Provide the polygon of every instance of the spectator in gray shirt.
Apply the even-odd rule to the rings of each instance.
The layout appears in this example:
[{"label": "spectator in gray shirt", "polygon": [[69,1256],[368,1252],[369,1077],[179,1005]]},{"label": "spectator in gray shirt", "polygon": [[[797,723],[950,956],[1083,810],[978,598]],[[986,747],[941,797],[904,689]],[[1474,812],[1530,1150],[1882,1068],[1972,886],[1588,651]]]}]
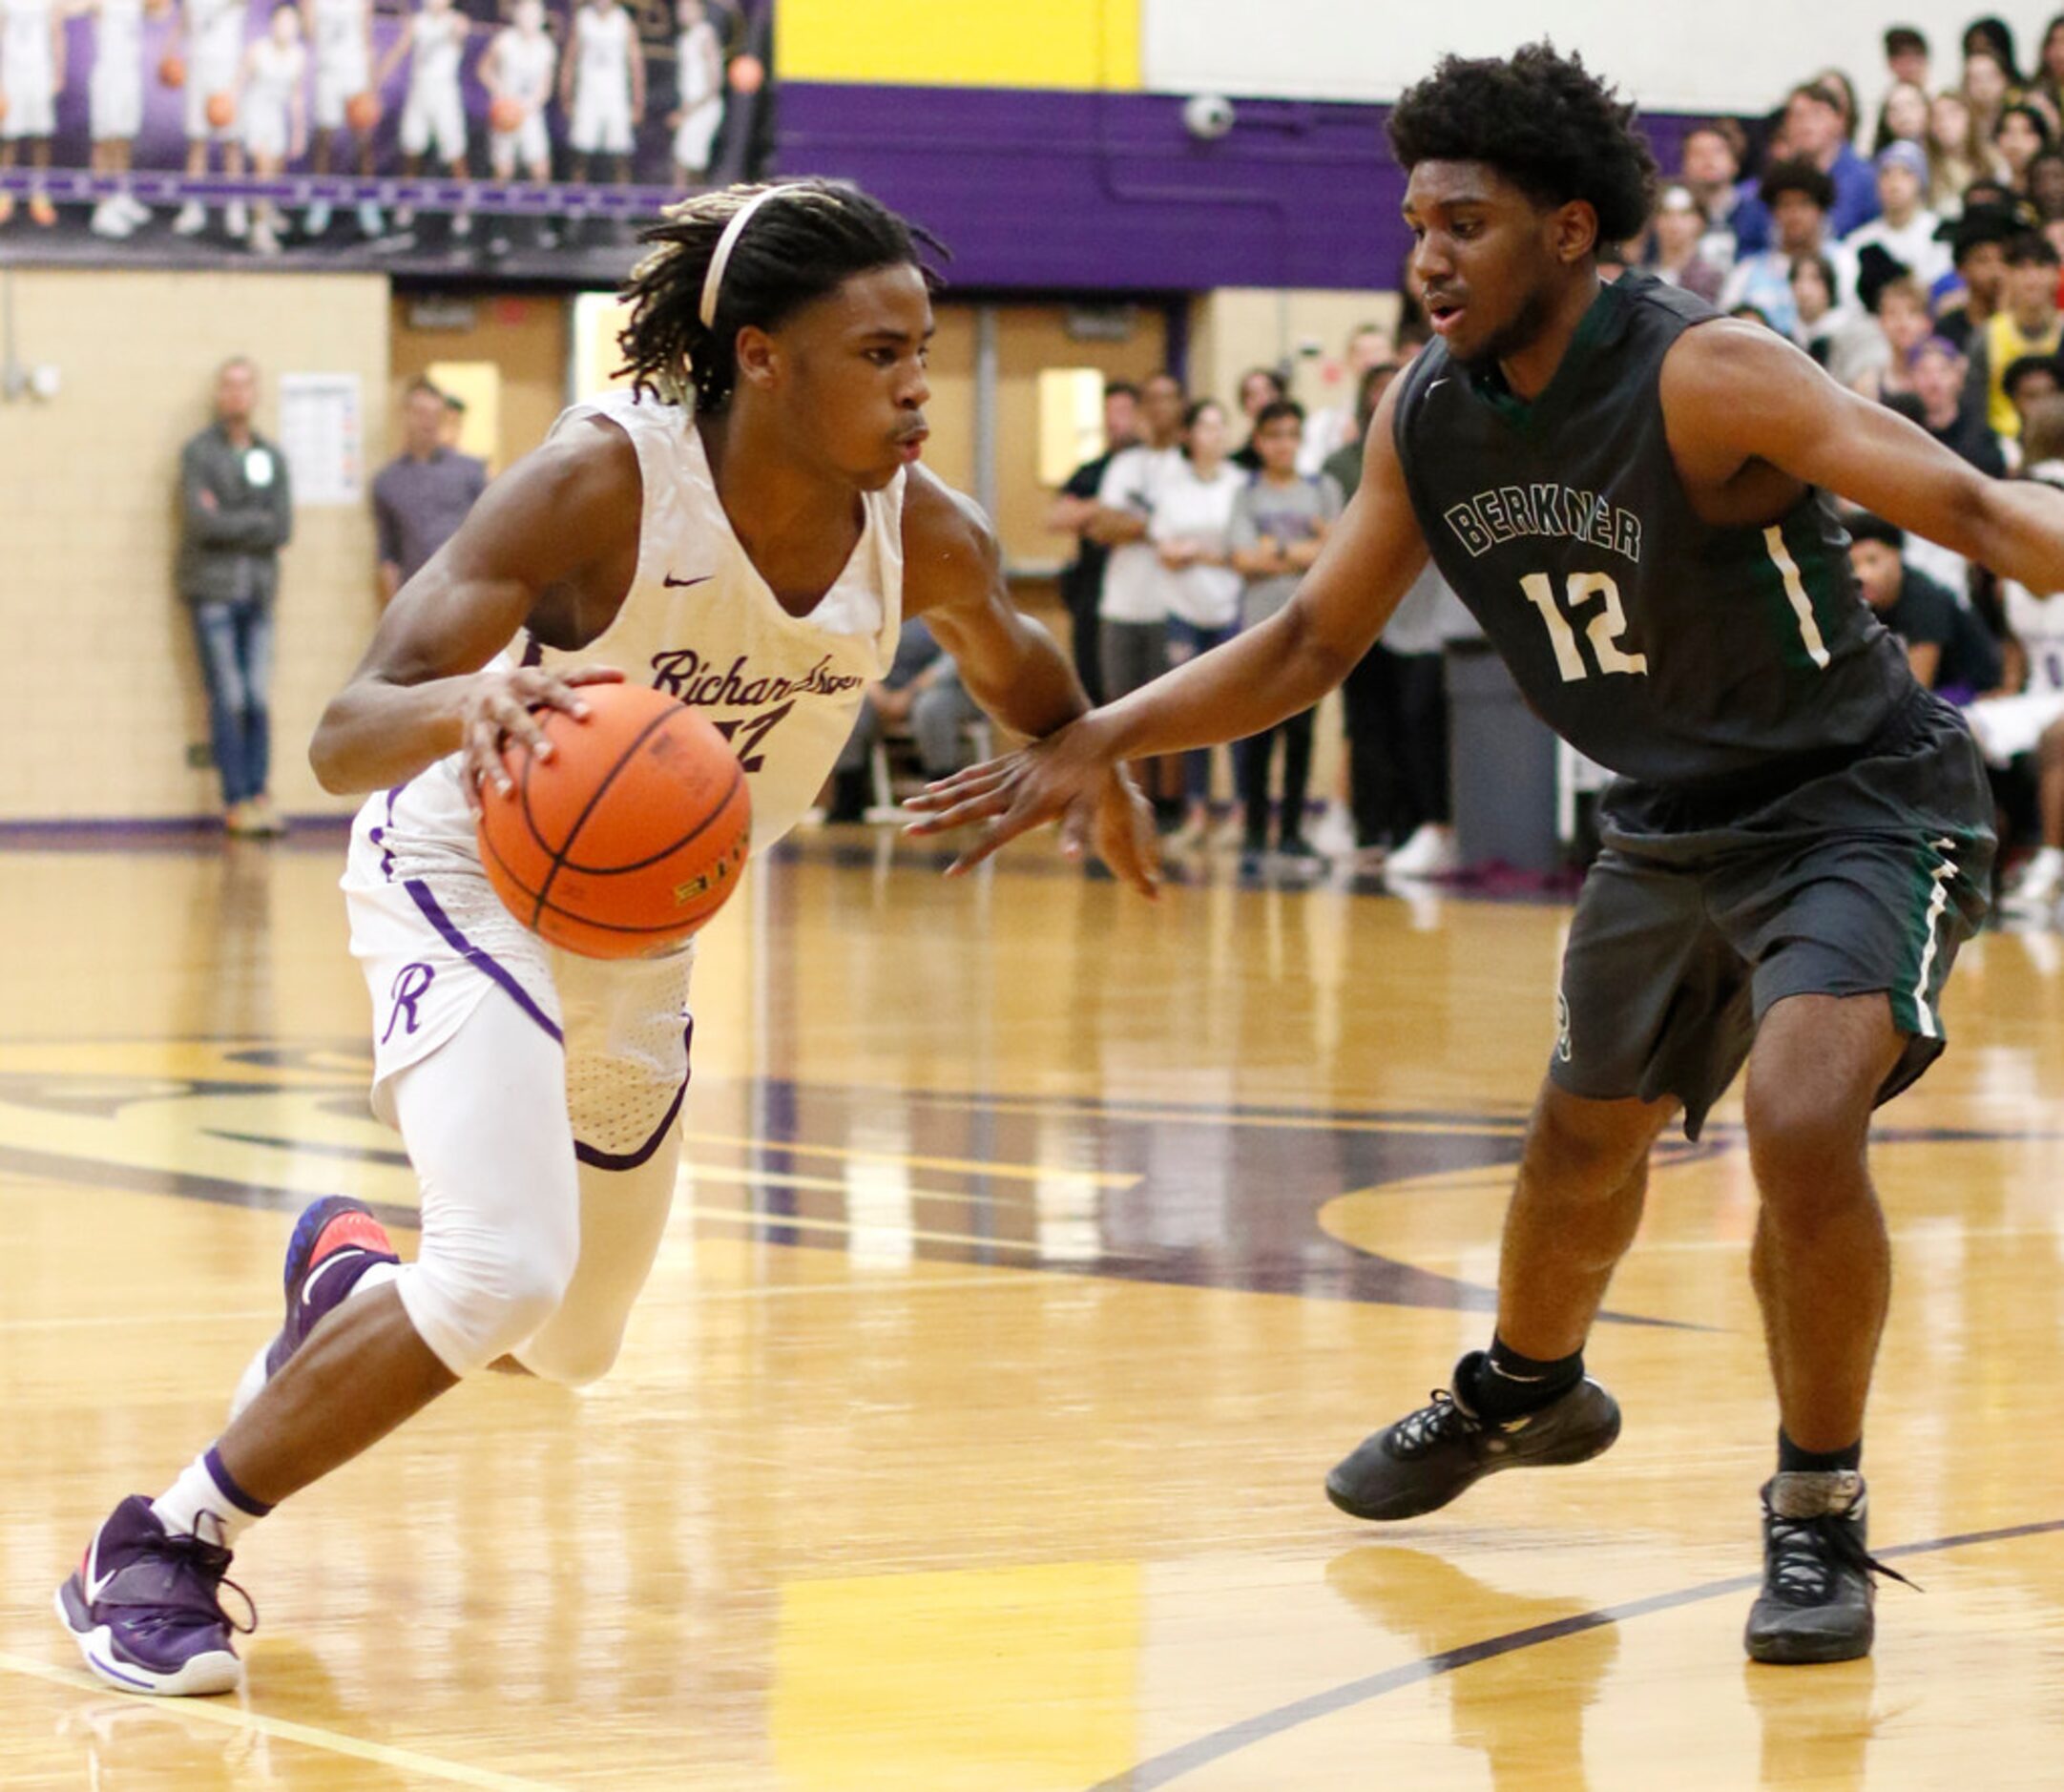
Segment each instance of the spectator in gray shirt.
[{"label": "spectator in gray shirt", "polygon": [[[1251,630],[1285,608],[1303,573],[1310,568],[1344,504],[1339,487],[1326,475],[1305,476],[1297,472],[1304,421],[1303,410],[1295,401],[1280,400],[1262,406],[1255,416],[1252,442],[1261,466],[1251,483],[1237,494],[1230,534],[1231,564],[1246,580],[1240,599],[1240,628]],[[1258,870],[1268,848],[1269,787],[1275,742],[1282,740],[1282,784],[1277,817],[1276,852],[1288,861],[1313,861],[1318,855],[1303,835],[1312,746],[1313,712],[1308,710],[1240,743],[1239,767],[1243,811],[1243,870]]]},{"label": "spectator in gray shirt", "polygon": [[456,531],[486,486],[486,469],[480,461],[442,445],[441,436],[448,406],[444,393],[427,380],[418,379],[405,392],[402,410],[403,452],[376,477],[371,490],[377,527],[381,597],[383,608]]},{"label": "spectator in gray shirt", "polygon": [[292,510],[287,463],[278,448],[259,435],[253,426],[259,380],[253,362],[237,356],[219,368],[214,401],[217,420],[183,446],[180,466],[182,525],[176,567],[177,591],[191,609],[210,711],[212,749],[221,782],[225,825],[232,833],[270,835],[284,831],[269,797],[269,691],[279,550],[292,534]]}]

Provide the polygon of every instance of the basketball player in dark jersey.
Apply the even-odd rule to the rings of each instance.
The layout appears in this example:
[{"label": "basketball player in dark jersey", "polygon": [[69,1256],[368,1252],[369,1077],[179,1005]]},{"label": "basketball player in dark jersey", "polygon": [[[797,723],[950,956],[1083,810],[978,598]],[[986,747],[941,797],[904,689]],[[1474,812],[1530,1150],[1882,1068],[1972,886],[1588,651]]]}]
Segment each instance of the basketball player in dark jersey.
[{"label": "basketball player in dark jersey", "polygon": [[1888,1240],[1866,1163],[1869,1116],[1942,1051],[1939,994],[1959,945],[1981,923],[1994,842],[1982,765],[1957,716],[1920,688],[1850,582],[1831,490],[2037,590],[2064,588],[2064,496],[1986,479],[1894,414],[1842,390],[1788,343],[1638,274],[1601,285],[1597,248],[1640,233],[1655,171],[1631,112],[1574,59],[1535,45],[1506,60],[1449,60],[1400,101],[1388,128],[1409,178],[1405,209],[1437,343],[1386,393],[1372,423],[1360,490],[1289,607],[1266,624],[1031,748],[949,781],[927,799],[926,832],[990,820],[959,871],[1041,821],[1060,818],[1065,853],[1086,850],[1095,797],[1111,764],[1252,735],[1309,707],[1361,658],[1428,556],[1474,613],[1534,708],[1567,740],[1620,775],[1605,801],[1605,845],[1578,902],[1563,972],[1560,1023],[1505,1227],[1496,1335],[1456,1367],[1452,1391],[1366,1440],[1328,1476],[1328,1496],[1352,1514],[1389,1521],[1432,1511],[1496,1469],[1587,1460],[1616,1440],[1617,1405],[1583,1369],[1582,1349],[1615,1265],[1636,1235],[1653,1143],[1676,1120],[1692,1136],[1745,1061],[1747,1135],[1762,1204],[1752,1261],[1782,1417],[1777,1471],[1763,1490],[1766,1576],[1747,1625],[1749,1655],[1775,1663],[1846,1659],[1868,1652],[1873,1619],[1860,1458],[1866,1399],[1888,1290]]}]

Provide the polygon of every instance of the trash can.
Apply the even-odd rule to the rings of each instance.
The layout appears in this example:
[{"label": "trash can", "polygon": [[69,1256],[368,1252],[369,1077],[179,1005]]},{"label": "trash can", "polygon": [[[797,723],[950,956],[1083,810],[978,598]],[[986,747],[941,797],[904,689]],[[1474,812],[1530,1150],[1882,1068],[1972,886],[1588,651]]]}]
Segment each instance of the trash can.
[{"label": "trash can", "polygon": [[1450,641],[1444,650],[1445,680],[1450,714],[1450,781],[1457,849],[1462,866],[1472,869],[1497,863],[1520,871],[1547,874],[1558,870],[1564,862],[1556,827],[1556,739],[1527,705],[1501,657],[1482,639]]}]

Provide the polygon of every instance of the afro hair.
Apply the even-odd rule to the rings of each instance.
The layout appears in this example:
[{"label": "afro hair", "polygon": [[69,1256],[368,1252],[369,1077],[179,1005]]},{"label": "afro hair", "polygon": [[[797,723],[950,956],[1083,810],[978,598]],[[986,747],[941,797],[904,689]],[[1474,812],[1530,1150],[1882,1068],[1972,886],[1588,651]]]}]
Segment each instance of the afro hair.
[{"label": "afro hair", "polygon": [[1563,56],[1545,41],[1523,47],[1509,59],[1446,57],[1431,74],[1407,91],[1391,113],[1387,127],[1394,153],[1407,173],[1421,161],[1470,161],[1487,163],[1539,203],[1555,206],[1581,199],[1595,207],[1601,243],[1638,238],[1648,221],[1657,182],[1657,167],[1645,137],[1634,126],[1635,107],[1588,72],[1577,55]]}]

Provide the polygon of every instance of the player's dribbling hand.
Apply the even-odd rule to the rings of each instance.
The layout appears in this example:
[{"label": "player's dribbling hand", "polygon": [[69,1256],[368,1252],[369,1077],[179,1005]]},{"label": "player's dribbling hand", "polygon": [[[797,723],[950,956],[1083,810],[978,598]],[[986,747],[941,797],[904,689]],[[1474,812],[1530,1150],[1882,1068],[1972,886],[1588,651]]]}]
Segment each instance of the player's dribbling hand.
[{"label": "player's dribbling hand", "polygon": [[1015,753],[966,769],[928,786],[908,802],[924,816],[907,831],[921,836],[944,833],[986,819],[990,827],[948,868],[948,877],[963,876],[1009,842],[1049,821],[1060,821],[1060,846],[1064,857],[1078,861],[1092,847],[1116,876],[1151,900],[1157,897],[1159,884],[1157,841],[1151,810],[1123,766],[1110,761],[1093,724],[1077,722]]},{"label": "player's dribbling hand", "polygon": [[542,760],[552,757],[552,747],[532,711],[552,708],[583,720],[588,711],[576,692],[584,685],[623,681],[621,671],[600,666],[573,668],[559,676],[536,667],[487,670],[472,676],[462,700],[460,714],[462,750],[461,785],[469,808],[477,818],[481,810],[481,787],[490,779],[504,796],[513,788],[502,757],[508,745],[520,744]]}]

